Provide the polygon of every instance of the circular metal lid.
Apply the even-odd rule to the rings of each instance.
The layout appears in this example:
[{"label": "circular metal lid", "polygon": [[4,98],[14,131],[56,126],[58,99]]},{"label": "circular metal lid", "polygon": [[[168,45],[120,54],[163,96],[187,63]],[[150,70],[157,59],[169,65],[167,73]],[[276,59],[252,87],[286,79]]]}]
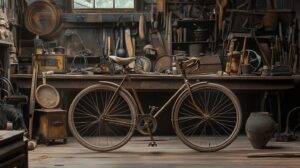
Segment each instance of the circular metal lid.
[{"label": "circular metal lid", "polygon": [[25,19],[25,25],[28,30],[34,34],[41,36],[45,36],[50,34],[60,27],[61,23],[61,10],[55,5],[50,2],[46,1],[37,1],[33,3],[28,7],[28,8]]}]

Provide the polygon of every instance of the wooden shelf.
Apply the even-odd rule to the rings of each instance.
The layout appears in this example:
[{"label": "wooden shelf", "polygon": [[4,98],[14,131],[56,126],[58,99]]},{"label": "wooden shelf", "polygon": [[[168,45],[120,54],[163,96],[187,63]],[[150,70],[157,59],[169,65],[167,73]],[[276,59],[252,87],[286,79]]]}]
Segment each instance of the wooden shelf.
[{"label": "wooden shelf", "polygon": [[[91,58],[100,58],[100,56],[87,56],[84,58],[88,58],[86,59]],[[75,56],[71,56],[69,55],[65,58],[75,58]],[[85,57],[78,56],[77,57],[78,59],[82,58],[82,59]]]},{"label": "wooden shelf", "polygon": [[197,2],[193,2],[189,1],[185,2],[180,2],[172,0],[167,2],[169,4],[186,4],[201,5],[215,5],[215,1],[205,2],[204,1],[200,2],[199,1]]},{"label": "wooden shelf", "polygon": [[196,41],[194,42],[173,42],[171,43],[177,45],[184,44],[196,44],[209,43],[214,43],[211,41]]},{"label": "wooden shelf", "polygon": [[190,18],[188,19],[177,19],[178,22],[213,22],[217,20],[214,19],[205,19],[207,20],[202,19]]},{"label": "wooden shelf", "polygon": [[231,9],[227,9],[226,12],[241,13],[247,14],[251,14],[256,15],[254,14],[260,15],[268,13],[294,13],[294,11],[290,9],[284,9],[268,10],[245,10]]},{"label": "wooden shelf", "polygon": [[[251,36],[251,33],[238,33],[230,32],[228,36],[229,39],[234,38],[246,38],[244,37],[250,38],[254,38],[252,34]],[[256,35],[256,38],[259,39],[273,39],[277,36],[273,35]]]}]

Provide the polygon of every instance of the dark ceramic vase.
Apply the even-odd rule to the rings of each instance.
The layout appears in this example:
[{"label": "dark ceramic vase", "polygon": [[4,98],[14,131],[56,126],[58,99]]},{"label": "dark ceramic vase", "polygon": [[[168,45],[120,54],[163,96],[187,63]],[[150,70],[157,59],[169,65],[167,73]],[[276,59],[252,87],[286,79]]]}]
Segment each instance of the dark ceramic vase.
[{"label": "dark ceramic vase", "polygon": [[268,112],[257,112],[255,113],[251,113],[251,114],[247,120],[246,125],[246,133],[249,140],[254,149],[263,149],[275,133],[277,125],[273,119]]}]

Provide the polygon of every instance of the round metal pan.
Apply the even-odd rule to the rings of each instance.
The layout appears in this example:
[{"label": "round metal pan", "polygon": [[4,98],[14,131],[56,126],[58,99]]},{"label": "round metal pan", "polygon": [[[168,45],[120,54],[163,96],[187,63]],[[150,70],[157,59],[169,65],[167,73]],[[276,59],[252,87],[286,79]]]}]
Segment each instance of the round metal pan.
[{"label": "round metal pan", "polygon": [[36,90],[36,94],[35,92],[36,99],[38,103],[38,104],[44,108],[50,109],[51,108],[55,108],[59,105],[60,101],[60,96],[58,92],[55,87],[52,86],[47,84],[41,84]]}]

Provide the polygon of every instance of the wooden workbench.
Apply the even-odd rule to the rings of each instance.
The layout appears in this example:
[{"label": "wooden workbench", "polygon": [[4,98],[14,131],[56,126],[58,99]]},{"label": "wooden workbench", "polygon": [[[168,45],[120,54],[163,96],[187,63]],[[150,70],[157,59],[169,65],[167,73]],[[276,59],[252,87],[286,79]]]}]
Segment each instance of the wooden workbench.
[{"label": "wooden workbench", "polygon": [[[277,108],[278,122],[281,123],[282,103],[280,93],[295,88],[296,82],[300,77],[290,76],[264,76],[266,77],[258,76],[229,76],[207,75],[190,75],[189,78],[191,83],[206,81],[223,85],[236,92],[241,92],[239,91],[247,92],[258,91],[266,95],[261,99],[260,108],[256,110],[264,110],[268,94],[273,92],[277,97]],[[132,84],[125,82],[124,88],[134,88],[141,92],[148,92],[173,91],[179,88],[183,83],[183,78],[179,75],[147,74],[149,75],[132,75]],[[61,90],[71,92],[75,91],[77,92],[93,84],[95,84],[99,81],[107,81],[120,83],[124,75],[73,75],[55,74],[47,77],[47,83]],[[21,89],[30,89],[31,85],[31,79],[32,75],[28,74],[15,74],[11,76],[12,81]],[[73,97],[64,96],[65,99],[73,99]],[[41,76],[39,76],[39,83],[42,82]],[[64,105],[68,109],[68,103]]]},{"label": "wooden workbench", "polygon": [[[233,90],[263,90],[261,91],[270,90],[286,90],[293,89],[295,84],[292,76],[269,76],[265,77],[257,76],[229,76],[207,75],[193,75],[189,76],[191,83],[206,81],[221,84]],[[100,81],[109,81],[119,83],[121,82],[123,75],[116,75],[112,76],[108,75],[72,75],[56,74],[47,77],[47,83],[52,85],[58,89],[83,89],[87,87]],[[144,91],[159,90],[174,90],[179,88],[183,83],[183,78],[179,75],[166,75],[150,74],[148,75],[132,75],[132,86],[127,81],[124,86],[127,88],[135,87],[133,88]],[[18,85],[19,88],[25,89],[29,89],[31,85],[31,74],[12,74],[11,77],[13,82]],[[39,76],[39,82],[41,82],[41,76]]]}]

